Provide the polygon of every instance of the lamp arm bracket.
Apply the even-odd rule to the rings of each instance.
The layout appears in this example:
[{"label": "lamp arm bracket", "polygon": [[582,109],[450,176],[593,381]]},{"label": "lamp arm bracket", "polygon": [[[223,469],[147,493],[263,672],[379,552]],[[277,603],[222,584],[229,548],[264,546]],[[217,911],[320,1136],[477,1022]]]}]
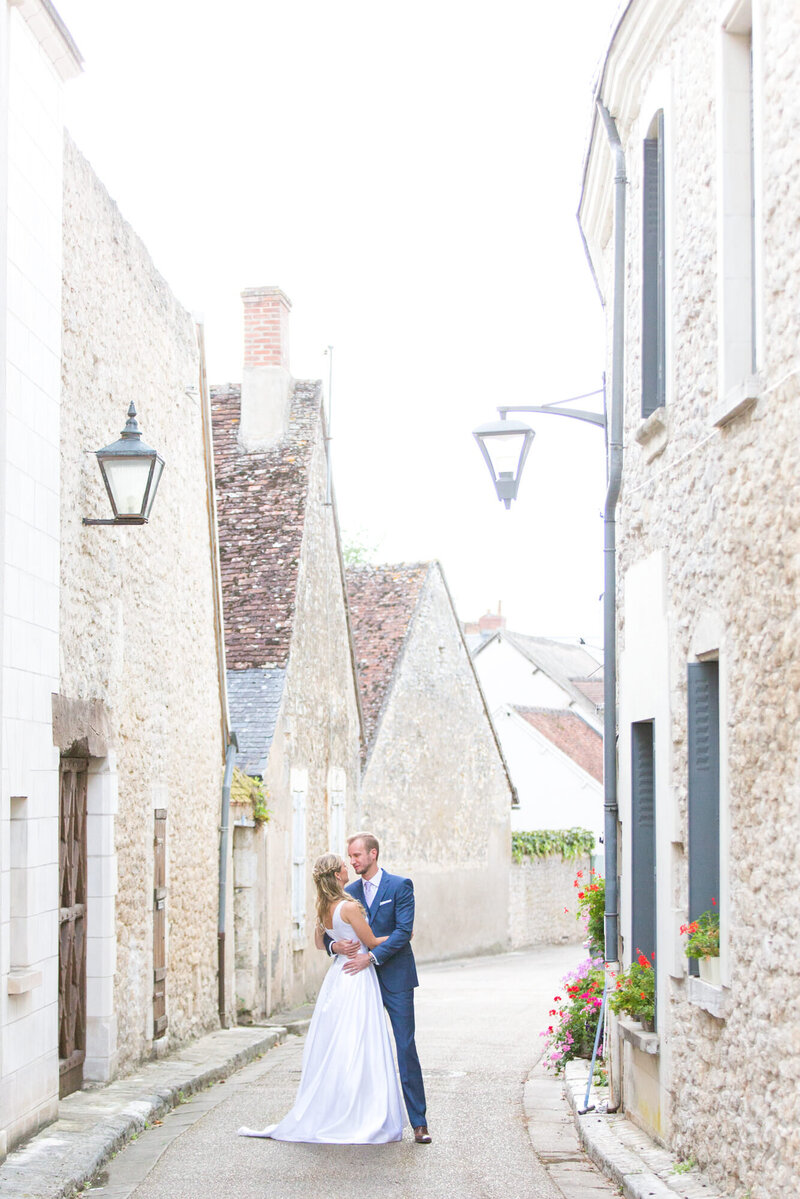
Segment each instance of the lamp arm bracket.
[{"label": "lamp arm bracket", "polygon": [[606,420],[605,415],[581,410],[570,410],[551,405],[543,406],[504,406],[496,408],[503,420],[508,412],[525,413],[550,414],[575,419],[598,426],[604,429],[606,428]]}]

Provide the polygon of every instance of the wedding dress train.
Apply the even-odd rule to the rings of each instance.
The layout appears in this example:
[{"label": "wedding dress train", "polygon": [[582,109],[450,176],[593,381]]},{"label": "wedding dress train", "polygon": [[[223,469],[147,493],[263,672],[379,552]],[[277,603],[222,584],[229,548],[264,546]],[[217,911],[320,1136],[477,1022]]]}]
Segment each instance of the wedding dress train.
[{"label": "wedding dress train", "polygon": [[[377,975],[373,965],[354,974],[344,974],[345,958],[337,954],[326,974],[316,1003],[303,1052],[301,1079],[293,1108],[283,1120],[260,1131],[240,1128],[239,1135],[270,1138],[278,1140],[333,1144],[367,1144],[402,1140],[403,1114],[401,1095]],[[335,908],[329,934],[334,940],[355,939],[352,927],[340,918],[342,903]]]}]

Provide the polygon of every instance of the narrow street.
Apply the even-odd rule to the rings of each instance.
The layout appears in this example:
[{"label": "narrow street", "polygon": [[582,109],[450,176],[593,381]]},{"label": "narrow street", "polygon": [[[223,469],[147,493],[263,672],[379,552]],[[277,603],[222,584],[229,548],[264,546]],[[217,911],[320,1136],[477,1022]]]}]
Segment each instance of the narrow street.
[{"label": "narrow street", "polygon": [[405,1199],[501,1199],[557,1199],[559,1194],[533,1150],[523,1115],[523,1084],[542,1051],[541,1032],[559,977],[581,957],[581,947],[544,948],[422,967],[417,1006],[418,1044],[426,1082],[432,1146],[417,1146],[407,1128],[402,1142],[385,1146],[317,1146],[238,1138],[235,1131],[241,1124],[259,1127],[278,1120],[291,1106],[300,1074],[303,1039],[292,1038],[234,1076],[183,1105],[118,1155],[95,1181],[90,1195],[110,1199],[194,1199],[214,1194],[236,1199],[274,1196],[278,1199],[312,1199],[367,1189],[374,1199],[401,1196]]}]

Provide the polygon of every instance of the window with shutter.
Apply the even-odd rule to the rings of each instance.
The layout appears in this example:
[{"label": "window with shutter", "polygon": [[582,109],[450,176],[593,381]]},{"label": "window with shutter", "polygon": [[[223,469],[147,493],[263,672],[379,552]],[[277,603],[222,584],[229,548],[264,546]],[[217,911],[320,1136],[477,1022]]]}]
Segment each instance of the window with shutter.
[{"label": "window with shutter", "polygon": [[656,878],[655,765],[655,727],[653,721],[643,721],[632,724],[632,953],[639,950],[651,960],[656,951],[656,921],[657,901]]},{"label": "window with shutter", "polygon": [[329,851],[341,855],[345,853],[346,847],[346,776],[344,770],[339,767],[332,767],[329,774]]},{"label": "window with shutter", "polygon": [[[695,920],[704,912],[718,908],[720,872],[720,747],[719,724],[719,664],[716,660],[688,663],[688,833],[689,897],[689,920]],[[696,975],[698,971],[697,959],[689,959],[690,973]]]},{"label": "window with shutter", "polygon": [[642,343],[641,347],[642,369],[642,390],[641,411],[644,418],[665,404],[666,392],[665,325],[666,315],[664,146],[664,113],[659,111],[651,127],[650,135],[644,142],[643,191]]},{"label": "window with shutter", "polygon": [[294,939],[296,944],[303,942],[305,938],[306,900],[306,816],[307,781],[303,771],[293,771],[292,788],[292,912]]}]

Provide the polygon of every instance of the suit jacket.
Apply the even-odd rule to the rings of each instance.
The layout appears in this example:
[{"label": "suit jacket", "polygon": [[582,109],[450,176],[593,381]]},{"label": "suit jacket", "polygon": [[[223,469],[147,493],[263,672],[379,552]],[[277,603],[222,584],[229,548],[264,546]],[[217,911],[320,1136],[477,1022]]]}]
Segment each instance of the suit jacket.
[{"label": "suit jacket", "polygon": [[384,872],[370,908],[366,904],[363,883],[360,878],[346,887],[346,891],[361,903],[367,912],[371,929],[375,937],[388,936],[387,940],[372,951],[378,963],[377,975],[382,988],[391,992],[410,990],[418,985],[415,961],[410,942],[414,919],[415,904],[412,880]]}]

